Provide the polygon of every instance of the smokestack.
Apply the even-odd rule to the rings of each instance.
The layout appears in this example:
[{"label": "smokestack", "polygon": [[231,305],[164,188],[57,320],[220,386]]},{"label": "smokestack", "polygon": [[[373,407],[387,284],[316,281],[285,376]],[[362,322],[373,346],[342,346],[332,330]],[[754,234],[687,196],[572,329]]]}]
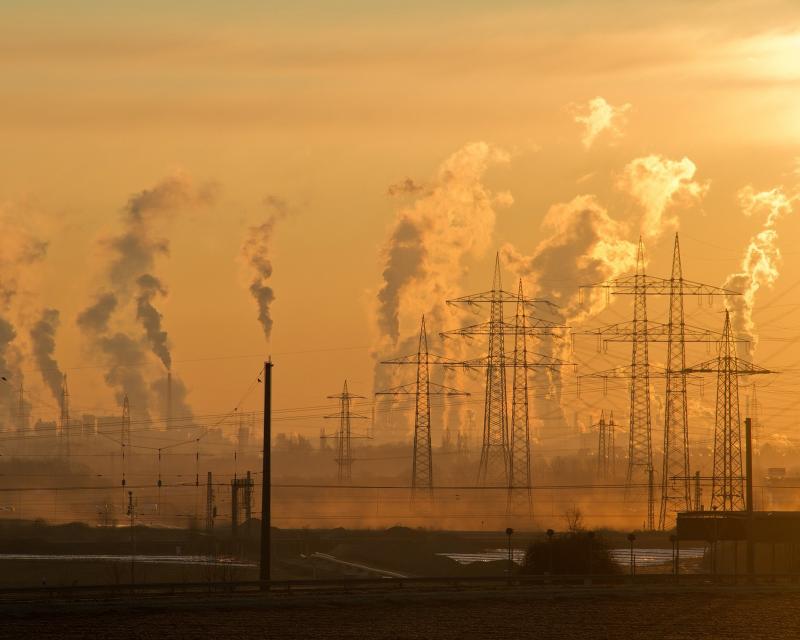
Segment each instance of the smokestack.
[{"label": "smokestack", "polygon": [[169,429],[172,427],[172,382],[171,371],[168,371],[166,381],[166,428]]}]

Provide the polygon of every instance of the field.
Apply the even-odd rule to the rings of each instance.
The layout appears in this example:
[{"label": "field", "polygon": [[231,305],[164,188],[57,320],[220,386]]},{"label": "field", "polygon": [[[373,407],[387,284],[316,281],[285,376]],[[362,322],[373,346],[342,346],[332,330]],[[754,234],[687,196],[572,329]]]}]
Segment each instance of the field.
[{"label": "field", "polygon": [[65,609],[39,605],[2,612],[6,622],[0,627],[0,638],[108,638],[172,639],[205,637],[223,640],[237,638],[416,639],[512,638],[595,639],[657,638],[662,639],[733,638],[783,639],[796,637],[800,631],[800,591],[759,591],[742,589],[694,590],[685,592],[618,589],[481,591],[370,596],[352,594],[348,596],[281,598],[264,602],[254,598],[217,602],[201,601],[166,604],[132,605],[118,603],[113,610],[103,610],[104,605]]}]

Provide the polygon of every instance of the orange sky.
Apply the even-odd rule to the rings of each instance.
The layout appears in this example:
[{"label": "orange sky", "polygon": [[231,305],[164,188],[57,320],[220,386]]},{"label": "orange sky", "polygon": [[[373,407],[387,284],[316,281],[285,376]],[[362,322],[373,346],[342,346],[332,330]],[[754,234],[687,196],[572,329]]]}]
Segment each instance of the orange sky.
[{"label": "orange sky", "polygon": [[[153,269],[170,293],[159,302],[177,373],[189,386],[188,400],[196,414],[220,413],[233,407],[251,383],[266,352],[274,354],[278,408],[320,405],[349,377],[352,390],[369,396],[373,382],[371,350],[381,343],[375,316],[388,239],[399,211],[413,207],[441,182],[440,166],[470,143],[484,142],[498,154],[474,180],[493,197],[493,219],[472,249],[457,261],[463,275],[448,270],[448,285],[465,292],[488,287],[494,252],[508,243],[527,256],[553,231],[541,225],[550,207],[590,193],[622,225],[621,238],[635,240],[646,207],[624,183],[625,167],[646,156],[694,163],[693,188],[668,201],[665,216],[676,219],[682,233],[686,277],[719,285],[739,267],[748,242],[766,221],[762,211],[746,217],[737,194],[749,184],[759,193],[781,186],[789,198],[798,193],[800,145],[800,15],[792,2],[663,3],[657,10],[627,3],[441,3],[434,10],[421,3],[285,3],[138,3],[135,10],[85,3],[5,3],[0,12],[0,204],[7,241],[22,229],[49,243],[46,258],[23,267],[8,248],[2,269],[20,272],[20,292],[5,314],[15,322],[35,418],[56,414],[29,352],[28,329],[44,306],[62,313],[55,356],[70,376],[74,410],[117,412],[113,391],[102,383],[103,366],[74,321],[106,285],[110,253],[104,240],[122,233],[123,209],[131,196],[178,174],[197,188],[213,184],[214,201],[181,207],[156,221],[156,235],[170,240],[169,256],[159,255]],[[774,342],[795,336],[800,256],[792,248],[799,229],[795,211],[775,224],[782,255],[779,279],[756,294],[754,318],[761,340],[755,359],[786,371],[758,396],[772,408],[774,429],[794,436],[791,400],[800,353],[794,343]],[[276,224],[271,248],[274,330],[267,346],[238,253],[249,227],[267,219],[267,196],[286,202],[290,213]],[[598,96],[622,111],[587,147],[584,124],[576,120]],[[667,276],[673,224],[665,223],[664,232],[647,240],[651,271]],[[387,188],[408,178],[425,187],[419,194],[390,198]],[[115,321],[139,341],[143,336],[130,309]],[[414,334],[418,308],[401,317],[401,336]],[[319,420],[285,426],[315,437]],[[164,370],[152,354],[144,376],[158,376]],[[589,339],[575,359],[591,361],[595,348]],[[617,304],[594,324],[629,313]],[[698,321],[719,322],[719,314],[703,312]],[[244,404],[257,407],[257,393]]]}]

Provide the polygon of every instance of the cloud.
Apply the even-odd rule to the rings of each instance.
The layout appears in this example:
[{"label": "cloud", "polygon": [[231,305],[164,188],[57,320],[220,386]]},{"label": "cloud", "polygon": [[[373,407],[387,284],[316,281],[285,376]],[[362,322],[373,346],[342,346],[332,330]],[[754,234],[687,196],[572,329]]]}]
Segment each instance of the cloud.
[{"label": "cloud", "polygon": [[573,113],[574,121],[582,126],[583,132],[581,139],[585,148],[589,149],[604,132],[606,137],[612,141],[622,136],[622,130],[627,121],[626,114],[632,108],[628,102],[616,107],[610,104],[602,96],[598,96],[581,105],[571,105],[570,109]]}]

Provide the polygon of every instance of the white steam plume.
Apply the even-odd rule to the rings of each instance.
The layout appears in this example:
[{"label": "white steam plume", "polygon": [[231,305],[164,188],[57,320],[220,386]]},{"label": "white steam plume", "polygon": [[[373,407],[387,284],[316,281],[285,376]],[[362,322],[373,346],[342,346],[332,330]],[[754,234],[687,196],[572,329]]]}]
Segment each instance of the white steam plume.
[{"label": "white steam plume", "polygon": [[757,292],[763,287],[771,287],[779,276],[779,270],[782,260],[781,252],[778,246],[778,234],[775,226],[783,217],[792,213],[794,205],[798,199],[797,195],[789,196],[781,186],[767,191],[757,192],[749,185],[739,191],[738,197],[743,213],[747,216],[764,216],[765,220],[762,229],[751,238],[742,261],[740,271],[729,275],[723,287],[739,292],[741,296],[730,296],[727,300],[727,304],[732,313],[733,327],[737,334],[748,338],[754,347],[757,343],[757,336],[752,315]]},{"label": "white steam plume", "polygon": [[696,165],[686,157],[679,160],[673,160],[657,155],[650,155],[633,160],[625,167],[617,182],[617,186],[637,200],[643,209],[641,232],[645,239],[655,239],[665,231],[678,229],[679,221],[676,214],[670,210],[677,206],[688,206],[696,203],[703,198],[708,189],[709,183],[695,181]]},{"label": "white steam plume", "polygon": [[[377,362],[384,357],[415,351],[421,315],[425,314],[430,350],[437,351],[435,334],[448,326],[445,301],[462,293],[461,282],[466,270],[466,259],[484,255],[491,244],[494,231],[497,207],[510,205],[514,200],[508,192],[493,193],[482,180],[490,166],[510,162],[509,153],[483,142],[474,142],[466,145],[447,158],[439,167],[435,176],[423,186],[409,179],[389,188],[389,193],[409,198],[398,210],[382,252],[383,264],[382,283],[377,295],[376,317],[378,334],[373,351],[376,360],[373,384],[375,392],[394,385],[397,372],[392,368]],[[449,410],[446,419],[450,428],[456,427],[457,416]],[[451,349],[457,349],[459,343],[450,340]],[[487,272],[487,285],[492,275]]]},{"label": "white steam plume", "polygon": [[586,149],[590,149],[599,136],[605,132],[609,139],[613,140],[621,137],[623,128],[627,120],[626,115],[632,106],[627,102],[617,107],[610,104],[602,97],[598,96],[581,105],[571,105],[574,121],[581,125],[583,129],[582,142]]},{"label": "white steam plume", "polygon": [[[559,305],[552,318],[570,326],[579,324],[601,311],[604,305],[604,297],[600,290],[587,290],[581,299],[577,285],[599,282],[618,277],[634,268],[636,259],[636,244],[625,238],[627,230],[625,225],[613,220],[593,195],[581,195],[566,203],[557,204],[550,208],[541,226],[546,238],[540,242],[530,256],[523,255],[510,244],[505,245],[501,251],[510,268],[527,282],[531,295],[551,300]],[[566,427],[561,403],[562,375],[560,371],[537,370],[534,375],[536,387],[548,389],[548,398],[536,397],[535,417],[544,416],[556,421],[555,427]],[[569,350],[569,340],[559,341],[544,336],[536,350],[546,355],[567,359]]]}]

